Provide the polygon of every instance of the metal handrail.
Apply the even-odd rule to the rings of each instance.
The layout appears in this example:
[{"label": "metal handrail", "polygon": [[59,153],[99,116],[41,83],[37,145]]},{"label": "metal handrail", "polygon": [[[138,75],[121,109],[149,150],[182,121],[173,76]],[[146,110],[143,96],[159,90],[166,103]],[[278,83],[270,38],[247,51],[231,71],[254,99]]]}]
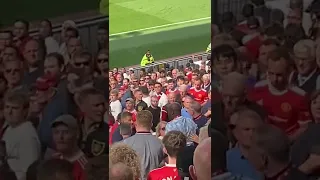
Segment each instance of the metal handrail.
[{"label": "metal handrail", "polygon": [[138,74],[140,69],[145,69],[147,72],[149,68],[150,69],[153,71],[154,71],[154,68],[160,65],[166,64],[168,63],[172,64],[173,62],[173,67],[175,68],[179,68],[180,65],[185,64],[191,60],[193,60],[195,63],[195,58],[198,57],[197,61],[203,60],[207,60],[205,59],[199,59],[199,57],[201,57],[209,55],[209,54],[205,52],[201,52],[191,55],[187,55],[182,57],[178,57],[167,59],[168,60],[157,61],[151,64],[144,67],[138,66],[130,67],[130,69],[132,69],[137,76]]},{"label": "metal handrail", "polygon": [[[95,25],[102,22],[107,21],[109,20],[109,16],[101,15],[97,16],[95,16],[87,18],[84,18],[77,20],[74,21],[77,25],[78,28],[87,27],[91,25]],[[52,29],[53,33],[56,33],[61,32],[62,28],[62,23],[60,24],[55,24]],[[38,28],[33,28],[35,29],[30,30],[30,34],[33,36],[38,34]]]}]

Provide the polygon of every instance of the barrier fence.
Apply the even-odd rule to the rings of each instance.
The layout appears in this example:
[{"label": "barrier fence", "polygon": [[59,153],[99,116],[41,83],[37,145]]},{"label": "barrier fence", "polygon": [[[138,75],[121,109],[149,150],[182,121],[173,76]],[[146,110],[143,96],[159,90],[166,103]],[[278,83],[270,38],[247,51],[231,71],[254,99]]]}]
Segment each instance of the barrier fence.
[{"label": "barrier fence", "polygon": [[[81,39],[82,42],[90,52],[97,52],[98,48],[97,42],[96,39],[98,26],[102,23],[108,22],[109,18],[108,16],[100,15],[98,16],[90,17],[77,20],[73,20],[77,25]],[[62,28],[62,23],[53,26],[53,36],[59,43],[60,41],[60,36]],[[30,31],[30,34],[34,36],[38,34],[38,29],[34,29]]]},{"label": "barrier fence", "polygon": [[195,54],[183,56],[184,57],[173,58],[166,60],[160,61],[156,61],[153,63],[149,65],[144,67],[138,66],[130,67],[134,72],[137,76],[139,73],[139,72],[142,68],[146,70],[146,72],[156,72],[163,68],[166,69],[166,67],[172,67],[176,69],[178,69],[185,68],[187,63],[188,63],[191,61],[195,62],[198,61],[207,60],[208,53],[204,52],[200,52]]}]

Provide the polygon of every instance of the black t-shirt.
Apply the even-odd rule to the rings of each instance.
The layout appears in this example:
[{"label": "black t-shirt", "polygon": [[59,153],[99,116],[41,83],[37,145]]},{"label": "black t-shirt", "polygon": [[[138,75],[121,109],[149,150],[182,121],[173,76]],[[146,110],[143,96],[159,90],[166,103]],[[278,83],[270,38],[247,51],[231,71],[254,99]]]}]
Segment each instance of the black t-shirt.
[{"label": "black t-shirt", "polygon": [[152,129],[154,132],[157,130],[155,129],[157,125],[160,121],[161,108],[159,107],[155,108],[157,109],[151,107],[151,106],[146,109],[146,110],[150,111],[152,113],[153,117],[153,122]]},{"label": "black t-shirt", "polygon": [[141,102],[137,103],[135,107],[136,111],[140,111],[145,110],[149,107],[148,106],[144,101],[139,101]]},{"label": "black t-shirt", "polygon": [[[104,154],[108,154],[109,136],[109,127],[107,123],[102,122],[96,129],[87,136],[86,141],[83,141],[80,146],[82,150],[86,155],[86,156],[90,158],[92,157],[99,156]],[[81,137],[80,140],[82,139]]]}]

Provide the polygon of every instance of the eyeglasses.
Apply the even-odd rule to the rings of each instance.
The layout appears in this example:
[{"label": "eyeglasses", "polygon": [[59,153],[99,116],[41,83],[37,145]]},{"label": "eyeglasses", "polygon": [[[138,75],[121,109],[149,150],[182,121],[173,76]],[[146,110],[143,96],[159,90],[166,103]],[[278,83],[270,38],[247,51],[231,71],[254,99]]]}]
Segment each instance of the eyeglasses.
[{"label": "eyeglasses", "polygon": [[108,62],[108,59],[106,58],[101,58],[96,60],[98,61],[96,62],[101,63]]},{"label": "eyeglasses", "polygon": [[74,63],[76,67],[81,67],[81,65],[85,66],[89,66],[90,62],[88,61],[84,62],[76,62]]}]

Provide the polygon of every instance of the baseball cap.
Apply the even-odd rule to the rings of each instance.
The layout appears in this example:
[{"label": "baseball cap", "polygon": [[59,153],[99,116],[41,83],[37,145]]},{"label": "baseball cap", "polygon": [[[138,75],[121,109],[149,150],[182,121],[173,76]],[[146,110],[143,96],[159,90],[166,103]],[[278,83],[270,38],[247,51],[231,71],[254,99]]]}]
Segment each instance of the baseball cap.
[{"label": "baseball cap", "polygon": [[52,87],[55,87],[57,84],[57,80],[55,76],[48,74],[45,75],[36,79],[35,86],[35,87],[37,90],[41,90],[43,91],[47,90]]},{"label": "baseball cap", "polygon": [[77,129],[78,129],[78,123],[76,119],[71,115],[65,114],[66,115],[62,115],[55,119],[53,123],[51,125],[52,128],[56,127],[57,125],[62,124],[66,125],[68,128]]},{"label": "baseball cap", "polygon": [[134,103],[134,99],[132,98],[127,98],[125,102],[130,101],[132,103]]},{"label": "baseball cap", "polygon": [[308,58],[314,58],[316,55],[316,46],[314,42],[314,41],[307,39],[303,40],[301,40],[296,43],[293,48],[293,53],[295,57],[303,59]]}]

